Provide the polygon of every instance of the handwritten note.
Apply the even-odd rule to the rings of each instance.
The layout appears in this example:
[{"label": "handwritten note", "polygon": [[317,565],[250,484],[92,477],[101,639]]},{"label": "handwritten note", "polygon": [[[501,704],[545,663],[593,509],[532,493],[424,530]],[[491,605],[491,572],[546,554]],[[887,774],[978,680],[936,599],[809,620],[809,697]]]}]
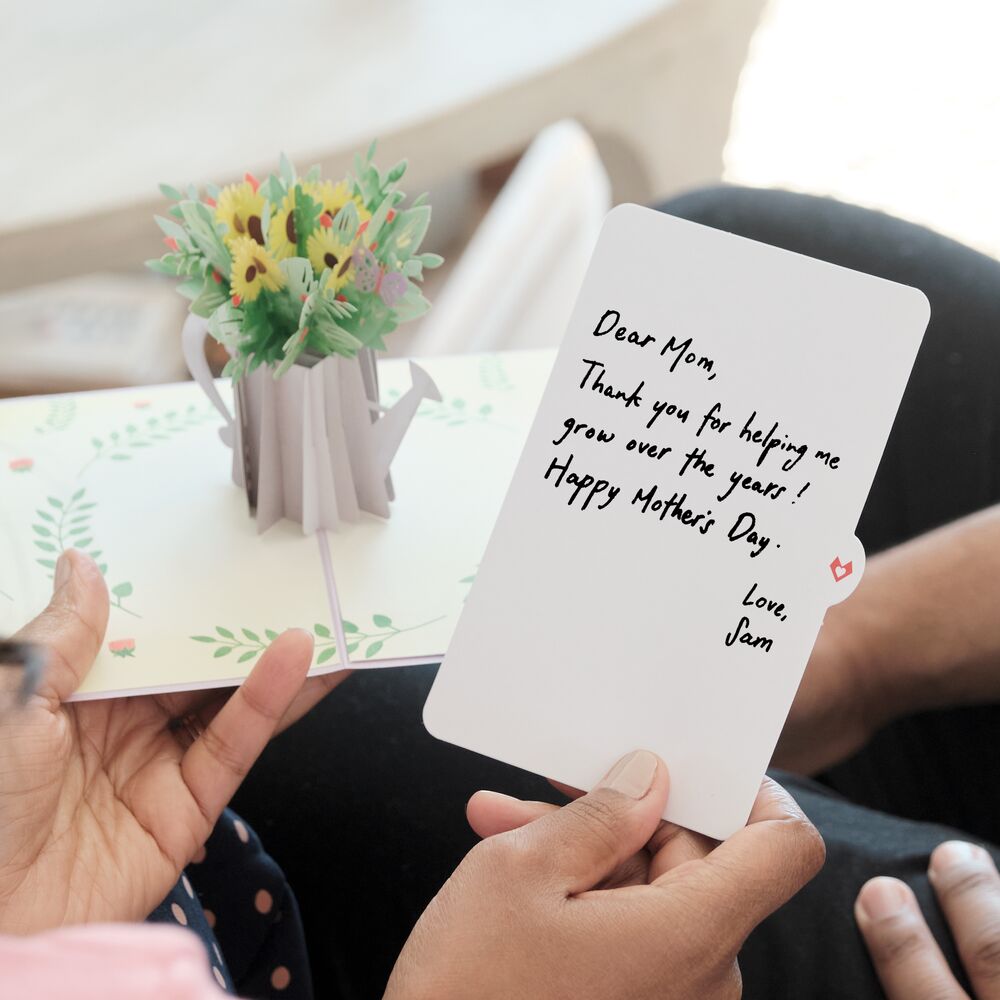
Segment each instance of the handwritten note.
[{"label": "handwritten note", "polygon": [[590,787],[618,754],[641,745],[658,751],[671,767],[672,789],[666,818],[722,838],[744,823],[827,607],[849,595],[863,572],[864,554],[853,533],[928,320],[928,304],[921,292],[633,206],[621,206],[608,216],[551,377],[484,559],[424,715],[429,730],[444,739],[580,787]]}]

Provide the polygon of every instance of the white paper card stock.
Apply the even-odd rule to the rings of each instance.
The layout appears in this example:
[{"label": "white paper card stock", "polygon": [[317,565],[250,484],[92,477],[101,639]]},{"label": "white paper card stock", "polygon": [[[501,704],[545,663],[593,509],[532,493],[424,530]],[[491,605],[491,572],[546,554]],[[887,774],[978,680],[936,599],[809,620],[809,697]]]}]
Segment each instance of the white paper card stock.
[{"label": "white paper card stock", "polygon": [[655,750],[668,762],[672,780],[666,819],[722,839],[744,824],[828,606],[846,597],[863,572],[864,553],[853,534],[930,315],[922,292],[627,204],[609,213],[551,376],[483,560],[423,716],[429,732],[451,742],[580,788],[591,788],[619,755],[639,746]]}]

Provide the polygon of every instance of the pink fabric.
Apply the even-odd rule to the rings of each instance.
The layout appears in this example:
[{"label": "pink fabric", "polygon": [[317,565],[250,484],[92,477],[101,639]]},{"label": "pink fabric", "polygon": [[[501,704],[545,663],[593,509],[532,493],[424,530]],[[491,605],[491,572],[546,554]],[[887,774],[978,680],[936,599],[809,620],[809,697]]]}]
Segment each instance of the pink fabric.
[{"label": "pink fabric", "polygon": [[194,1000],[222,1000],[226,995],[214,982],[203,946],[195,936],[179,927],[107,924],[65,928],[28,937],[0,936],[0,997],[30,998],[37,1000]]}]

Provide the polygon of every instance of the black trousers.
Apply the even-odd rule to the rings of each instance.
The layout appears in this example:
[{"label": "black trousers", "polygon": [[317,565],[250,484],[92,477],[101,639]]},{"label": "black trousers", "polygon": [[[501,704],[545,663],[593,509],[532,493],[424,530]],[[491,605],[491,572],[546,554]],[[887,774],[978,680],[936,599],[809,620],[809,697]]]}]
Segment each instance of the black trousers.
[{"label": "black trousers", "polygon": [[[272,743],[233,804],[254,825],[300,897],[318,996],[378,998],[405,937],[428,901],[476,840],[464,820],[464,802],[479,787],[558,803],[559,796],[540,778],[436,741],[424,731],[419,716],[436,668],[428,667],[357,674],[295,727]],[[662,206],[665,212],[919,287],[932,303],[932,320],[857,533],[869,554],[1000,500],[1000,264],[923,228],[828,200],[772,191],[719,187],[682,196]],[[825,836],[829,858],[821,875],[750,937],[741,955],[746,997],[861,1000],[882,995],[853,922],[852,903],[862,883],[875,874],[893,874],[911,883],[955,969],[956,955],[925,875],[928,855],[937,843],[955,836],[1000,843],[1000,708],[988,707],[927,713],[895,724],[853,759],[823,776],[821,784],[778,774]]]}]

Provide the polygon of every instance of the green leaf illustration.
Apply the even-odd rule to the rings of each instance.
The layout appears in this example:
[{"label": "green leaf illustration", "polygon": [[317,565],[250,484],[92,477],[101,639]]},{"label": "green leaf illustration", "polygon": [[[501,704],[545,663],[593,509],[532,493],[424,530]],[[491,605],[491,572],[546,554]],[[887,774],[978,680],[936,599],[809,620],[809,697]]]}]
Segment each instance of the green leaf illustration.
[{"label": "green leaf illustration", "polygon": [[221,636],[228,639],[235,639],[235,636],[233,632],[221,626],[216,626],[216,632]]},{"label": "green leaf illustration", "polygon": [[335,647],[329,646],[320,652],[317,658],[317,664],[321,664],[326,662],[332,658],[335,655],[336,651]]},{"label": "green leaf illustration", "polygon": [[392,622],[391,618],[383,614],[374,614],[372,619],[374,624],[378,627],[383,628],[392,627]]},{"label": "green leaf illustration", "polygon": [[243,627],[242,632],[245,637],[251,641],[259,643],[260,639],[256,633],[249,629]]},{"label": "green leaf illustration", "polygon": [[129,582],[123,582],[112,587],[111,592],[119,598],[124,598],[130,596],[133,592],[133,585]]},{"label": "green leaf illustration", "polygon": [[345,633],[356,633],[359,631],[358,626],[353,623],[346,620],[342,621],[343,628]]},{"label": "green leaf illustration", "polygon": [[325,638],[330,638],[331,634],[330,629],[326,626],[322,624],[314,624],[314,631],[316,635]]},{"label": "green leaf illustration", "polygon": [[237,662],[242,663],[246,662],[254,658],[259,655],[260,650],[250,650],[245,652],[238,658]]},{"label": "green leaf illustration", "polygon": [[379,640],[370,644],[365,651],[365,658],[371,658],[377,654],[381,649],[383,645],[383,641]]},{"label": "green leaf illustration", "polygon": [[234,647],[226,645],[220,645],[214,652],[214,657],[217,658],[227,655],[231,652]]},{"label": "green leaf illustration", "polygon": [[205,643],[214,643],[218,641],[215,637],[211,636],[203,635],[197,635],[189,637],[195,641]]},{"label": "green leaf illustration", "polygon": [[271,642],[278,638],[278,633],[271,629],[265,629],[265,635]]}]

